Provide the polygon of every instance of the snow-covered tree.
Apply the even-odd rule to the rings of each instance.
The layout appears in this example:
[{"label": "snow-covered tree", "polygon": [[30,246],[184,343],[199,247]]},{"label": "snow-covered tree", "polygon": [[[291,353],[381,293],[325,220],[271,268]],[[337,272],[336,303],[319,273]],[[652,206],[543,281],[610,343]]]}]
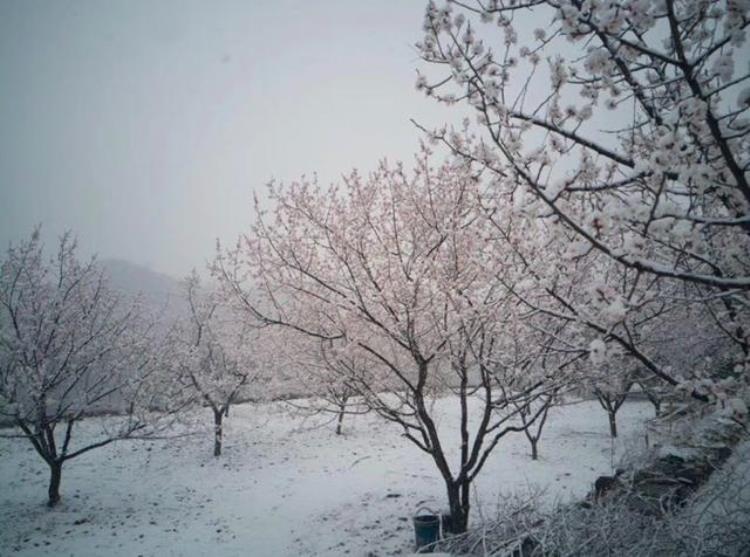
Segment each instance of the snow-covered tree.
[{"label": "snow-covered tree", "polygon": [[[468,524],[471,484],[503,436],[525,427],[512,419],[518,412],[512,403],[532,400],[547,388],[533,343],[523,352],[505,349],[512,343],[524,344],[517,335],[528,334],[517,315],[521,310],[509,288],[524,290],[516,271],[515,256],[495,230],[479,200],[484,194],[484,182],[469,162],[453,159],[433,168],[427,148],[416,158],[414,172],[384,163],[366,179],[354,172],[340,185],[325,189],[307,180],[284,187],[270,186],[271,215],[259,209],[252,233],[242,238],[235,249],[220,254],[215,263],[216,276],[256,320],[267,325],[278,325],[324,343],[328,361],[357,361],[356,371],[346,370],[347,383],[368,408],[402,428],[404,436],[432,458],[445,483],[454,530],[463,531]],[[432,400],[445,395],[445,403],[458,405],[460,440],[455,447],[446,439]]]},{"label": "snow-covered tree", "polygon": [[[45,256],[38,229],[29,239],[9,248],[0,269],[0,412],[13,421],[51,470],[47,503],[53,507],[59,502],[63,463],[116,440],[152,432],[150,410],[156,406],[165,411],[169,405],[169,385],[161,374],[160,344],[135,303],[125,304],[111,291],[95,261],[81,262],[76,255],[76,244],[69,233],[61,237],[56,255],[49,259]],[[82,441],[74,439],[75,426],[86,417],[103,413],[115,415],[99,421],[99,433]]]},{"label": "snow-covered tree", "polygon": [[[556,235],[568,235],[580,256],[602,255],[627,274],[635,290],[669,292],[673,304],[704,306],[706,315],[734,346],[727,352],[736,381],[746,384],[750,338],[750,185],[747,178],[750,165],[750,69],[744,55],[750,4],[740,0],[625,0],[618,2],[591,0],[482,0],[471,2],[428,3],[419,49],[428,66],[416,85],[426,94],[448,104],[466,103],[474,110],[483,136],[468,143],[462,134],[443,129],[429,131],[430,135],[498,177],[497,188],[508,194],[533,218],[545,219]],[[648,370],[669,383],[684,382],[699,398],[716,394],[717,387],[706,388],[714,373],[675,375],[643,363]]]},{"label": "snow-covered tree", "polygon": [[342,435],[344,420],[347,415],[360,415],[368,413],[369,409],[362,398],[357,396],[358,390],[356,386],[369,373],[367,360],[355,354],[346,354],[335,348],[336,341],[316,339],[304,336],[285,328],[277,328],[264,331],[264,342],[276,342],[276,356],[273,363],[277,371],[281,368],[287,377],[288,390],[301,394],[302,398],[287,399],[286,403],[293,408],[309,415],[330,413],[336,424],[335,434]]},{"label": "snow-covered tree", "polygon": [[255,337],[256,332],[243,317],[236,314],[223,302],[217,291],[202,287],[197,273],[193,272],[185,281],[185,298],[188,308],[188,317],[175,328],[176,371],[183,383],[192,388],[200,404],[208,406],[213,413],[214,433],[214,445],[213,454],[217,457],[221,455],[223,435],[223,419],[229,415],[229,407],[237,401],[243,389],[258,379],[260,374],[256,351],[258,343]]},{"label": "snow-covered tree", "polygon": [[538,460],[539,454],[538,444],[548,417],[549,411],[553,404],[556,394],[556,390],[552,390],[538,398],[537,400],[518,406],[519,416],[524,427],[524,433],[531,447],[531,456],[532,460]]},{"label": "snow-covered tree", "polygon": [[[617,414],[627,398],[635,382],[635,373],[629,369],[609,370],[603,373],[601,368],[594,371],[588,381],[591,391],[607,415],[611,438],[616,438],[618,434],[617,423]],[[599,350],[604,350],[604,346],[597,346],[592,349],[592,353],[597,354]],[[600,366],[606,367],[609,365],[601,361]]]}]

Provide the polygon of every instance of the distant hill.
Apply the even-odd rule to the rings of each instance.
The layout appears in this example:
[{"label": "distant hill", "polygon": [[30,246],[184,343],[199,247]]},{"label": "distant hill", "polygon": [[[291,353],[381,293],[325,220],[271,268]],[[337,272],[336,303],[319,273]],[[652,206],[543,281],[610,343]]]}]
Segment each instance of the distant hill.
[{"label": "distant hill", "polygon": [[107,276],[111,287],[127,296],[140,296],[144,303],[151,306],[166,317],[172,317],[179,314],[183,305],[181,280],[128,261],[119,259],[101,259],[99,263]]}]

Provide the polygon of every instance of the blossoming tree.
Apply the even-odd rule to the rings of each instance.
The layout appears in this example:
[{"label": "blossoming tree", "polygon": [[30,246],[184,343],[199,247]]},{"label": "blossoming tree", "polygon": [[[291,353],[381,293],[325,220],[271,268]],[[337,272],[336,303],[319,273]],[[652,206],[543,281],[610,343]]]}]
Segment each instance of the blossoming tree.
[{"label": "blossoming tree", "polygon": [[174,340],[177,356],[175,360],[176,372],[184,384],[193,390],[199,403],[207,405],[212,411],[214,422],[214,445],[213,454],[217,457],[221,455],[223,436],[223,420],[229,413],[230,406],[237,401],[243,389],[259,378],[260,373],[256,357],[257,342],[252,328],[243,317],[232,313],[230,308],[222,302],[219,292],[202,288],[198,275],[194,272],[185,281],[185,298],[188,308],[188,317],[176,327]]},{"label": "blossoming tree", "polygon": [[[416,159],[414,172],[384,163],[366,180],[356,173],[327,190],[305,180],[286,187],[270,186],[271,215],[259,209],[253,233],[242,238],[236,249],[219,255],[215,268],[226,289],[260,322],[285,328],[328,343],[325,354],[339,362],[354,358],[366,373],[347,373],[348,383],[368,408],[400,427],[405,437],[432,458],[445,483],[454,531],[466,530],[470,508],[470,486],[503,436],[525,426],[511,419],[518,413],[512,402],[529,401],[544,391],[549,383],[535,363],[539,352],[531,345],[524,353],[505,349],[527,331],[523,329],[507,285],[519,288],[520,277],[514,274],[513,252],[504,248],[478,199],[483,195],[483,182],[471,164],[452,159],[434,168],[426,148]],[[435,396],[445,396],[445,404],[457,404],[459,442],[453,447],[430,401]]]},{"label": "blossoming tree", "polygon": [[269,342],[269,337],[279,342],[275,359],[275,368],[278,372],[280,366],[287,376],[287,389],[291,392],[301,393],[303,398],[287,399],[286,403],[293,408],[309,415],[320,414],[331,414],[336,423],[335,431],[336,435],[342,435],[346,415],[360,415],[368,413],[369,409],[358,393],[357,383],[368,382],[370,376],[369,361],[357,354],[345,353],[337,348],[338,341],[317,339],[306,337],[285,328],[277,328],[272,331],[266,330],[263,334],[264,342]]},{"label": "blossoming tree", "polygon": [[[76,255],[76,243],[68,233],[62,237],[55,257],[46,259],[37,229],[30,239],[9,248],[0,268],[0,413],[11,419],[49,467],[48,505],[53,506],[59,502],[63,464],[88,452],[120,439],[153,433],[153,407],[169,413],[171,384],[160,372],[162,347],[136,304],[124,304],[108,286],[95,261],[81,262]],[[88,416],[101,413],[114,414],[98,422],[98,433],[77,444],[74,438],[75,426]]]},{"label": "blossoming tree", "polygon": [[[628,272],[639,290],[670,288],[672,303],[703,306],[713,325],[731,341],[735,380],[746,384],[749,348],[750,236],[750,186],[748,179],[750,143],[750,72],[743,56],[750,6],[744,1],[646,0],[602,1],[592,0],[484,0],[473,2],[428,3],[419,49],[428,66],[416,85],[426,94],[448,104],[466,103],[475,111],[483,140],[466,143],[461,135],[441,128],[428,133],[499,178],[498,188],[524,199],[530,217],[546,219],[559,235],[568,234],[583,254],[600,254]],[[710,395],[711,369],[706,376],[674,377],[662,369],[656,374],[668,383],[686,382],[698,398]]]}]

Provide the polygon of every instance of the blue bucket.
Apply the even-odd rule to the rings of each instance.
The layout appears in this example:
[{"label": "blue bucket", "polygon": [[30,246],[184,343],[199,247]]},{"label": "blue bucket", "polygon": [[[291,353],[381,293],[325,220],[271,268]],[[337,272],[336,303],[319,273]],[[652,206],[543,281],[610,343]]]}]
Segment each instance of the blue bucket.
[{"label": "blue bucket", "polygon": [[[417,515],[413,518],[415,530],[416,549],[419,553],[421,548],[432,545],[440,539],[440,516],[432,514]],[[432,552],[432,548],[428,548],[425,552]]]}]

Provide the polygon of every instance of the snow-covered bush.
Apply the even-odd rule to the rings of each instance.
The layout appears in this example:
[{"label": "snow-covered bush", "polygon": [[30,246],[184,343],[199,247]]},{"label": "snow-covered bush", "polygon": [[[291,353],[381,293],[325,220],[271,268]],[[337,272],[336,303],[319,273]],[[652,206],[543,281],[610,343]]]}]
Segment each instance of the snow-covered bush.
[{"label": "snow-covered bush", "polygon": [[461,536],[449,538],[440,543],[439,548],[463,555],[522,556],[527,557],[547,555],[687,555],[691,556],[744,555],[750,535],[750,441],[747,428],[747,412],[717,410],[701,417],[691,414],[683,417],[675,428],[661,421],[659,443],[649,448],[629,449],[616,475],[598,478],[586,499],[579,502],[559,502],[550,507],[542,506],[538,492],[519,493],[503,498],[496,515]]},{"label": "snow-covered bush", "polygon": [[739,447],[738,454],[722,469],[714,473],[707,483],[683,504],[658,515],[639,512],[638,494],[626,495],[605,503],[557,504],[550,510],[544,510],[533,497],[507,497],[507,503],[496,517],[476,527],[465,535],[444,540],[438,549],[460,555],[474,555],[504,557],[519,555],[530,557],[549,555],[585,555],[662,556],[681,555],[699,557],[718,555],[742,555],[750,535],[750,475],[747,468],[748,442]]}]

